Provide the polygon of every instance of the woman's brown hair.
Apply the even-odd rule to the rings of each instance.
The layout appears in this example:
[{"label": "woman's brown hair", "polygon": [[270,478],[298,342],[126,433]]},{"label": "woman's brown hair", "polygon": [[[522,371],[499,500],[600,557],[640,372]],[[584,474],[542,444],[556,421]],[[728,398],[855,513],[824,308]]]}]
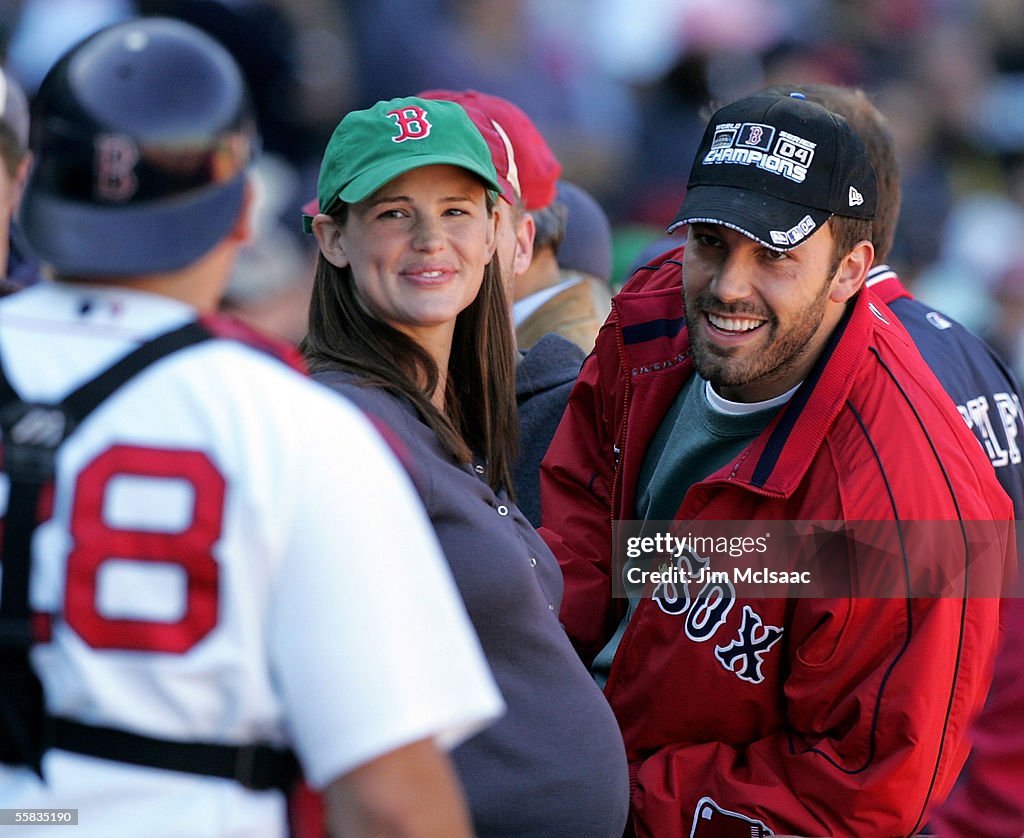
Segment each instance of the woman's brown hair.
[{"label": "woman's brown hair", "polygon": [[[432,405],[431,396],[439,383],[439,371],[431,356],[412,339],[372,315],[358,297],[350,267],[337,268],[319,254],[309,313],[308,332],[300,347],[312,371],[340,370],[357,374],[366,386],[379,386],[410,400],[447,452],[459,463],[469,463],[474,453],[486,460],[489,484],[496,492],[503,489],[512,497],[512,465],[516,456],[518,425],[514,391],[516,348],[497,255],[487,264],[477,298],[457,316],[448,367],[444,412]],[[344,225],[348,208],[344,204],[331,215],[337,225]],[[493,197],[488,193],[488,216],[493,212]]]}]

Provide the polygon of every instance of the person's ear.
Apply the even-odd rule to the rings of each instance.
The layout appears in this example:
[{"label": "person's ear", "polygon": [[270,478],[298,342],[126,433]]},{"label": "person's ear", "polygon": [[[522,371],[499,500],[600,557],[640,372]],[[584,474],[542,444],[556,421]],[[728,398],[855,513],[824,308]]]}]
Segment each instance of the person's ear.
[{"label": "person's ear", "polygon": [[533,248],[536,232],[535,219],[528,213],[524,211],[516,229],[516,245],[513,263],[511,267],[513,276],[518,276],[526,272],[532,262],[533,254]]},{"label": "person's ear", "polygon": [[485,244],[488,254],[487,261],[489,262],[494,256],[497,249],[498,238],[497,233],[502,215],[502,209],[495,205],[488,219],[489,225]]},{"label": "person's ear", "polygon": [[341,268],[348,266],[349,262],[342,239],[340,227],[332,217],[323,213],[319,213],[312,219],[312,229],[321,253],[328,262],[336,267]]},{"label": "person's ear", "polygon": [[252,217],[255,205],[253,185],[251,181],[246,181],[242,203],[235,222],[228,234],[227,238],[238,243],[243,243],[250,240],[252,233]]},{"label": "person's ear", "polygon": [[33,165],[34,158],[32,152],[26,152],[23,158],[16,168],[13,180],[13,190],[14,198],[13,205],[15,208],[19,207],[26,184]]},{"label": "person's ear", "polygon": [[843,258],[833,278],[830,298],[833,302],[844,303],[855,295],[864,284],[874,259],[874,249],[872,243],[866,240],[862,240]]}]

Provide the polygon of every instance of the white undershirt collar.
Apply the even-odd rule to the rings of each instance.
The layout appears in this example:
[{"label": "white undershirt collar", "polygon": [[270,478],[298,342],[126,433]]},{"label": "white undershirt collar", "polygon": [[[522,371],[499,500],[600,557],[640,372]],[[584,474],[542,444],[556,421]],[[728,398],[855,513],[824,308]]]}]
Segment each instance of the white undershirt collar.
[{"label": "white undershirt collar", "polygon": [[582,278],[578,276],[574,276],[556,285],[538,291],[513,303],[513,314],[514,322],[517,327],[549,300],[561,292],[581,282]]},{"label": "white undershirt collar", "polygon": [[709,381],[705,381],[705,396],[712,409],[719,413],[729,415],[745,415],[778,407],[784,404],[789,400],[799,387],[801,382],[782,394],[764,401],[745,403],[731,401],[717,394]]}]

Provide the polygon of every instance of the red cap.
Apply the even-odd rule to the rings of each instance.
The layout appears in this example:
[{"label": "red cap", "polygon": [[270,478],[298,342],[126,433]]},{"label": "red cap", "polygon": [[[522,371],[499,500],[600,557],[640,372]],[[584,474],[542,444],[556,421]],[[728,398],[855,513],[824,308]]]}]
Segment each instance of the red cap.
[{"label": "red cap", "polygon": [[[464,107],[487,141],[502,185],[509,183],[521,199],[526,210],[534,210],[546,207],[555,199],[558,179],[561,173],[561,164],[531,120],[519,107],[503,98],[469,89],[460,91],[437,89],[418,93],[419,98],[455,101]],[[487,131],[478,120],[480,114],[484,115],[493,127],[493,131]]]},{"label": "red cap", "polygon": [[[513,196],[518,194],[518,182],[512,179],[516,176],[514,162],[510,165],[514,158],[511,145],[503,139],[492,120],[481,110],[465,102],[456,102],[461,105],[487,143],[497,175],[499,184],[502,188],[502,197],[511,205],[513,201]],[[423,98],[443,98],[441,97],[419,97]]]},{"label": "red cap", "polygon": [[314,196],[301,207],[302,226],[305,233],[309,234],[313,233],[312,225],[313,217],[319,213],[319,204],[318,197]]}]

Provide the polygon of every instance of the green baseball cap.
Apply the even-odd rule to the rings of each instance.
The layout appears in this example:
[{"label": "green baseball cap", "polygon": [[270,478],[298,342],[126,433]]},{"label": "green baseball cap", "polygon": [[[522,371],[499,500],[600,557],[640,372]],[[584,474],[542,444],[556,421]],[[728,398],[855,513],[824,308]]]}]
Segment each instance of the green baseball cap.
[{"label": "green baseball cap", "polygon": [[461,167],[479,176],[490,190],[501,191],[489,149],[484,139],[462,106],[454,102],[428,100],[416,97],[404,97],[379,102],[370,108],[349,112],[335,129],[325,150],[318,178],[318,204],[321,212],[329,212],[338,201],[353,203],[363,200],[390,181],[411,170],[432,164],[447,164]]}]

